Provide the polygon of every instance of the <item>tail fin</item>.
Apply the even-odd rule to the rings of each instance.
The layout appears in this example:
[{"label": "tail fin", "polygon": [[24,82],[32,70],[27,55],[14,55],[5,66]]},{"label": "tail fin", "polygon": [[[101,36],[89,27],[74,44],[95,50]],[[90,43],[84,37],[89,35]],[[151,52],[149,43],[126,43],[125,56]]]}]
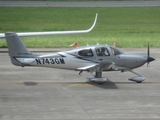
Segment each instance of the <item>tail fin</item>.
[{"label": "tail fin", "polygon": [[24,55],[31,55],[31,52],[27,50],[23,43],[22,42],[19,37],[16,33],[5,33],[5,35],[9,51],[9,55],[12,57]]},{"label": "tail fin", "polygon": [[26,56],[30,56],[33,54],[29,51],[28,51],[22,42],[19,37],[16,33],[5,33],[5,35],[9,51],[9,55],[11,59],[12,64],[19,66],[23,66],[21,64],[16,58],[20,58]]}]

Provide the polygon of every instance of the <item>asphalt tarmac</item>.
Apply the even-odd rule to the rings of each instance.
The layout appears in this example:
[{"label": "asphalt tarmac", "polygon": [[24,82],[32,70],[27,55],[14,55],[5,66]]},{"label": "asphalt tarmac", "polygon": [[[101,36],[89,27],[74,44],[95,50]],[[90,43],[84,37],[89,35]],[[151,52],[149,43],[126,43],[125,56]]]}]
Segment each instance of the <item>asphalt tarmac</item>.
[{"label": "asphalt tarmac", "polygon": [[[124,73],[116,72],[111,72],[103,73],[103,76],[107,77],[110,80],[104,84],[98,84],[89,82],[86,77],[91,75],[88,73],[83,73],[81,78],[76,71],[71,71],[55,69],[47,68],[25,67],[23,68],[11,65],[9,57],[7,53],[0,53],[0,120],[151,120],[160,119],[160,61],[160,49],[150,48],[151,56],[157,60],[151,63],[147,69],[147,65],[137,69],[135,71],[145,76],[146,80],[142,83],[138,84],[134,82],[128,81],[128,78],[134,76],[134,74],[128,72]],[[131,49],[122,49],[125,51],[132,53],[146,54],[146,49]]]}]

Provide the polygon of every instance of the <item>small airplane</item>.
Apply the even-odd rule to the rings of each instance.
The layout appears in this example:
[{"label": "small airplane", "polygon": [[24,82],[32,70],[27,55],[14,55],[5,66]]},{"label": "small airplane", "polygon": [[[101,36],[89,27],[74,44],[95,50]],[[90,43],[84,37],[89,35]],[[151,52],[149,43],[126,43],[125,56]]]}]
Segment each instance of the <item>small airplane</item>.
[{"label": "small airplane", "polygon": [[91,73],[95,72],[95,75],[91,76],[88,77],[89,80],[93,82],[99,83],[103,83],[107,81],[107,78],[106,78],[102,76],[102,72],[113,71],[119,71],[124,72],[128,71],[133,73],[137,75],[137,76],[128,79],[131,81],[135,81],[134,82],[140,83],[145,80],[145,77],[133,71],[133,69],[140,67],[146,63],[149,64],[150,62],[155,60],[154,58],[150,57],[149,44],[148,45],[148,54],[147,56],[143,55],[133,54],[126,54],[122,51],[118,49],[117,48],[106,44],[107,45],[89,45],[75,48],[64,51],[62,51],[54,53],[43,54],[35,53],[28,51],[20,39],[20,37],[27,36],[47,35],[64,34],[69,34],[86,33],[91,31],[94,27],[96,23],[98,14],[96,14],[95,19],[93,24],[90,29],[84,30],[62,31],[40,32],[36,32],[14,33],[8,33],[0,34],[0,38],[6,38],[7,43],[9,51],[9,55],[12,63],[14,65],[23,67],[27,66],[46,67],[71,70],[79,71],[79,75],[81,75],[83,71],[86,71]]}]

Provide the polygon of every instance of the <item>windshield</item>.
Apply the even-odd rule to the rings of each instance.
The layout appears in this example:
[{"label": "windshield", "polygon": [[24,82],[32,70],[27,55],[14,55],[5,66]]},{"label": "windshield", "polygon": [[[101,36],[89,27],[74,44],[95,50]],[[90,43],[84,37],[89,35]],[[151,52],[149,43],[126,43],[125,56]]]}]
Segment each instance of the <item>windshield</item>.
[{"label": "windshield", "polygon": [[114,55],[118,55],[123,53],[123,52],[113,47],[110,47],[113,54]]}]

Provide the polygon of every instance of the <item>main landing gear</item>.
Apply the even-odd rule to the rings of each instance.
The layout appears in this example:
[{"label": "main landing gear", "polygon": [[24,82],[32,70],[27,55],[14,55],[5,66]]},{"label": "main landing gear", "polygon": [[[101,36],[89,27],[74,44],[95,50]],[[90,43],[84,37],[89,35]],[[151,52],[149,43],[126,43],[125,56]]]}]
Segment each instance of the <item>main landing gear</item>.
[{"label": "main landing gear", "polygon": [[91,82],[95,82],[101,84],[105,83],[107,80],[108,79],[102,76],[102,71],[96,71],[94,76],[89,76],[88,78]]}]

